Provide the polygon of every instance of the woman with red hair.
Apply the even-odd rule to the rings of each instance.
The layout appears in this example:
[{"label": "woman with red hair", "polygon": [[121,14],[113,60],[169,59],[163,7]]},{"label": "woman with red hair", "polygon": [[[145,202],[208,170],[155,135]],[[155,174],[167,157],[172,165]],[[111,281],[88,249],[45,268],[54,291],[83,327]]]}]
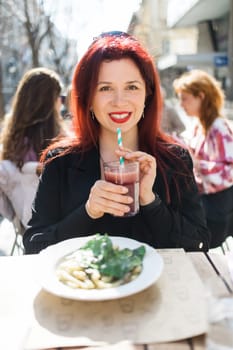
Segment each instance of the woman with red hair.
[{"label": "woman with red hair", "polygon": [[[100,233],[107,233],[111,236],[126,236],[149,244],[157,248],[183,248],[188,251],[208,250],[209,234],[198,197],[198,193],[192,170],[192,161],[188,152],[161,131],[160,126],[162,111],[162,102],[159,77],[152,58],[138,41],[133,37],[123,32],[110,32],[102,34],[94,40],[76,67],[72,80],[71,105],[75,135],[75,139],[66,139],[49,147],[43,154],[41,161],[45,164],[33,208],[33,215],[23,239],[26,253],[36,253],[48,246],[66,239]],[[118,160],[121,156],[126,162],[139,161],[140,175],[139,194],[140,210],[135,216],[122,218],[129,210],[129,205],[132,201],[124,186],[113,184],[104,180],[103,162]],[[117,146],[116,131],[120,126],[124,147]]]}]

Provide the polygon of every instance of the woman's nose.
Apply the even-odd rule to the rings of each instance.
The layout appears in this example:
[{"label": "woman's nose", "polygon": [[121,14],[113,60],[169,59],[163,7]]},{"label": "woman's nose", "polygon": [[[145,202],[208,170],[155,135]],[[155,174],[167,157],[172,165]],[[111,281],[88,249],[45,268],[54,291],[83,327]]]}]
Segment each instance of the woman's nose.
[{"label": "woman's nose", "polygon": [[126,103],[126,95],[124,91],[123,91],[118,90],[114,92],[113,99],[113,104],[117,105],[121,105]]}]

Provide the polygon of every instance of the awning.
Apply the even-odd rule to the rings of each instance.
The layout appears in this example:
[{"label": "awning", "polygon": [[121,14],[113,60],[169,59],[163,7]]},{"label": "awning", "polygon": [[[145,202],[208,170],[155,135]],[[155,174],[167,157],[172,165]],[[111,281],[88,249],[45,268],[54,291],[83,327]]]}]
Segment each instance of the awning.
[{"label": "awning", "polygon": [[191,66],[198,67],[206,67],[204,66],[213,67],[218,67],[227,66],[228,64],[228,60],[227,53],[223,52],[214,52],[210,53],[203,53],[184,55],[170,55],[162,57],[158,60],[157,65],[159,70],[162,70],[166,69],[170,67],[175,67],[179,68]]},{"label": "awning", "polygon": [[181,5],[180,0],[170,0],[168,3],[167,19],[167,23],[168,27],[172,28],[177,27],[183,27],[195,25],[200,22],[212,19],[221,17],[229,12],[230,6],[230,0],[215,0],[217,1],[209,0],[184,0]]}]

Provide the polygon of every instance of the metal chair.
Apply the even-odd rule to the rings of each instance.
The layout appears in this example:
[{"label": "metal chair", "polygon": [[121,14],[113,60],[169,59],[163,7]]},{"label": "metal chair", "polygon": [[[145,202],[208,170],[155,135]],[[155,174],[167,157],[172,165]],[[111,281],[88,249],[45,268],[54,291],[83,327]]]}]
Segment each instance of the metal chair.
[{"label": "metal chair", "polygon": [[233,238],[232,236],[228,236],[224,242],[222,243],[221,248],[222,251],[224,255],[230,252],[231,251],[233,251]]},{"label": "metal chair", "polygon": [[14,228],[15,234],[14,242],[13,243],[10,254],[11,256],[16,255],[23,255],[24,253],[24,248],[22,238],[25,231],[25,229],[24,227],[18,218],[15,216],[12,222]]}]

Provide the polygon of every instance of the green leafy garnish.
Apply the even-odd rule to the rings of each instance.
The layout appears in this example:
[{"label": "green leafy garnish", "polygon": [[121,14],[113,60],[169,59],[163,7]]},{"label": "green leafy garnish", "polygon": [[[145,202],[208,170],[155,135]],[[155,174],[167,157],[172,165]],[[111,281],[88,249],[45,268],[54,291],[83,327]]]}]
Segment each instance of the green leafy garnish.
[{"label": "green leafy garnish", "polygon": [[131,249],[127,248],[121,249],[114,247],[110,239],[107,234],[103,235],[97,234],[94,238],[88,241],[80,250],[91,250],[93,256],[93,260],[90,264],[90,267],[97,269],[102,275],[109,276],[115,279],[122,279],[126,274],[130,272],[135,268],[142,265],[142,261],[144,257],[145,253],[145,248],[143,245],[135,249]]}]

